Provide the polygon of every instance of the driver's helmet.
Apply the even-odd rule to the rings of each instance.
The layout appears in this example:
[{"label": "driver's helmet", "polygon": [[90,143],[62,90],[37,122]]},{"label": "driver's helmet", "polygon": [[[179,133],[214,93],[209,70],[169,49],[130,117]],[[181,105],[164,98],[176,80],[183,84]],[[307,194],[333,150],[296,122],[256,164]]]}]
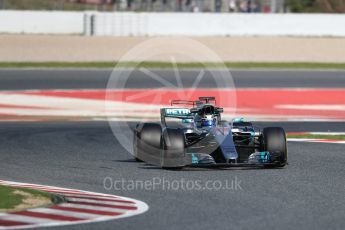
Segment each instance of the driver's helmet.
[{"label": "driver's helmet", "polygon": [[205,115],[202,117],[201,118],[200,126],[203,127],[208,127],[215,126],[216,124],[216,117],[215,119],[214,115]]}]

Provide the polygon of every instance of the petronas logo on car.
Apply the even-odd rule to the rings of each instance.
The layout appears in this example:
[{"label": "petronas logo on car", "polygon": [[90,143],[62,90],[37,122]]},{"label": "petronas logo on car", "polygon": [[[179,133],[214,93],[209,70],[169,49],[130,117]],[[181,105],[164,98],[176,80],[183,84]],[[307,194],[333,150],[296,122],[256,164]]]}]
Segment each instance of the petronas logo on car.
[{"label": "petronas logo on car", "polygon": [[190,114],[190,110],[188,109],[166,109],[165,111],[166,115],[188,115]]}]

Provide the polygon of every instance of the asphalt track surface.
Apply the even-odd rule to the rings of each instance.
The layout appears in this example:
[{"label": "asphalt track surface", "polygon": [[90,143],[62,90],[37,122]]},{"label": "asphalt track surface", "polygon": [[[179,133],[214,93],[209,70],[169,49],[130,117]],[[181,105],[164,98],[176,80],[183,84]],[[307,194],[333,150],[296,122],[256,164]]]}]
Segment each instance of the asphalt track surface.
[{"label": "asphalt track surface", "polygon": [[[0,72],[0,90],[46,89],[106,89],[108,80],[112,73],[112,69],[81,69],[67,70],[57,69],[53,70],[45,69],[24,69],[20,70],[10,69],[2,69]],[[345,88],[345,71],[331,70],[324,71],[290,70],[232,70],[231,73],[235,87],[242,88],[337,88]],[[130,73],[126,86],[128,88],[153,88],[162,87],[161,84],[140,70],[137,70]],[[182,77],[182,83],[184,88],[191,87],[200,70],[179,70]],[[176,85],[176,80],[174,71],[170,70],[160,70],[151,70],[165,80]],[[199,87],[204,88],[213,88],[217,86],[215,81],[211,76],[211,72],[206,70],[205,74],[200,83]],[[212,74],[217,76],[217,70]],[[220,69],[218,72],[225,71]]]},{"label": "asphalt track surface", "polygon": [[[344,176],[345,172],[344,164],[345,160],[344,145],[319,143],[289,143],[289,165],[282,169],[187,169],[180,171],[169,171],[134,161],[131,156],[117,141],[106,122],[0,122],[0,171],[1,179],[65,187],[125,196],[145,201],[150,207],[149,211],[139,216],[114,221],[91,224],[49,228],[53,229],[211,229],[343,229],[345,222]],[[27,89],[51,89],[102,88],[106,86],[110,71],[98,70],[0,70],[0,88],[4,90]],[[233,75],[237,87],[310,87],[343,88],[345,84],[345,72],[337,71],[234,71]],[[106,190],[103,180],[108,177],[117,180],[145,182],[152,182],[153,178],[170,182],[183,180],[188,181],[200,181],[202,186],[208,181],[219,181],[223,183],[237,181],[241,186],[225,189],[170,189],[164,188],[160,185],[150,189],[117,189]],[[286,122],[284,123],[257,123],[258,126],[275,125],[283,126],[288,131],[345,131],[344,122]],[[138,89],[142,84],[135,82],[139,75],[128,85]],[[149,81],[145,87],[159,87],[153,82]],[[289,80],[284,79],[289,74]]]},{"label": "asphalt track surface", "polygon": [[[283,169],[187,169],[180,171],[169,171],[134,161],[129,153],[124,150],[114,137],[107,122],[54,122],[42,123],[22,122],[10,123],[6,122],[0,125],[0,171],[1,179],[44,184],[121,195],[141,200],[149,204],[150,210],[144,214],[126,219],[100,223],[61,227],[58,229],[204,229],[343,229],[345,208],[344,192],[345,158],[343,145],[310,143],[289,143],[289,165]],[[238,180],[240,186],[228,189],[215,190],[209,189],[202,190],[168,189],[160,185],[146,190],[140,186],[136,189],[120,190],[104,188],[103,182],[107,176],[114,180],[143,181],[163,180],[171,182],[175,180],[198,181],[203,185],[209,180],[224,183]],[[292,131],[297,129],[286,122],[283,126]],[[315,125],[312,131],[320,131],[324,128]],[[259,126],[268,125],[260,122]]]}]

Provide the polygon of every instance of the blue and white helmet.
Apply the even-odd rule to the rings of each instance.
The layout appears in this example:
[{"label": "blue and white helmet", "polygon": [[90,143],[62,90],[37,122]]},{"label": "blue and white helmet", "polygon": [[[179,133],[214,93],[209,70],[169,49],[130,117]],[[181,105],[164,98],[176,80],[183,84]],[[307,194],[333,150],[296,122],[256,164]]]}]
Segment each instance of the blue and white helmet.
[{"label": "blue and white helmet", "polygon": [[216,125],[216,121],[217,122],[215,117],[213,116],[215,115],[204,115],[201,119],[201,121],[200,126],[203,127],[211,127]]}]

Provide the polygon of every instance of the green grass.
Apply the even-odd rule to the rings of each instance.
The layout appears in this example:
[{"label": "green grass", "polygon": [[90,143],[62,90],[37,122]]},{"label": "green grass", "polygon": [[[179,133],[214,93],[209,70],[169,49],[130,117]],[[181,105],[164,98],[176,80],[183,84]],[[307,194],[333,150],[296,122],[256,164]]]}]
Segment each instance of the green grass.
[{"label": "green grass", "polygon": [[32,194],[34,196],[38,196],[48,198],[52,200],[54,200],[54,195],[47,193],[35,190],[23,188],[17,188],[6,186],[0,185],[0,209],[5,209],[10,210],[21,204],[23,201],[23,196],[18,194],[14,194],[14,191],[21,191]]},{"label": "green grass", "polygon": [[12,209],[16,206],[22,203],[23,196],[14,194],[12,193],[16,190],[12,188],[4,186],[0,186],[0,209]]},{"label": "green grass", "polygon": [[319,135],[309,134],[302,134],[300,135],[288,135],[288,138],[300,138],[317,139],[324,139],[341,140],[345,140],[345,135],[321,135],[317,134]]},{"label": "green grass", "polygon": [[[113,62],[0,62],[0,68],[114,68],[115,66],[120,67],[134,67],[157,68],[172,68],[172,64],[168,62],[144,62],[140,63],[130,62],[119,62],[121,63]],[[248,69],[252,68],[285,69],[345,69],[345,63],[304,63],[300,62],[296,63],[284,63],[262,62],[226,62],[224,65],[229,68]],[[189,63],[179,63],[176,65],[180,68],[220,68],[225,66],[221,63]]]}]

